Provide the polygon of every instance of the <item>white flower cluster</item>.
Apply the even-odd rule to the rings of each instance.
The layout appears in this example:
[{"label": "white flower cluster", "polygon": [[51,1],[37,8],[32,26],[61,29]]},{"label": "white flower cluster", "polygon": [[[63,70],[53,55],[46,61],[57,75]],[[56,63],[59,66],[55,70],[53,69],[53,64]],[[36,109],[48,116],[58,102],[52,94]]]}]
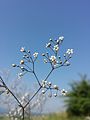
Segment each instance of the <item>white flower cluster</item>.
[{"label": "white flower cluster", "polygon": [[50,42],[46,44],[46,48],[50,48],[53,52],[57,53],[59,49],[60,44],[63,42],[64,38],[62,35],[61,37],[60,37],[56,40],[55,41],[51,39],[50,38]]},{"label": "white flower cluster", "polygon": [[28,66],[28,62],[29,63],[33,64],[36,60],[38,56],[38,52],[36,52],[31,55],[31,54],[30,50],[25,50],[25,48],[23,47],[21,47],[20,52],[21,52],[25,55],[23,55],[23,59],[20,60],[20,65],[12,64],[12,67],[16,67],[21,68],[19,69],[23,72],[18,73],[18,78],[24,77],[22,76],[24,75],[28,72],[33,72],[33,67],[32,69]]},{"label": "white flower cluster", "polygon": [[69,54],[73,54],[73,49],[68,49],[66,52],[66,54],[71,55]]},{"label": "white flower cluster", "polygon": [[36,58],[38,57],[38,53],[36,52],[32,55]]},{"label": "white flower cluster", "polygon": [[64,95],[65,96],[67,92],[65,89],[60,90],[58,86],[56,85],[52,85],[52,83],[45,80],[42,80],[41,84],[42,86],[42,93],[44,94],[49,90],[50,91],[48,95],[50,97],[52,97],[52,92],[55,91],[57,91],[53,94],[54,96],[55,97],[58,95],[58,90],[60,94],[61,92],[61,95]]},{"label": "white flower cluster", "polygon": [[58,62],[57,61],[55,56],[51,56],[50,59],[50,60],[54,65]]},{"label": "white flower cluster", "polygon": [[[46,44],[46,48],[49,48],[52,52],[53,53],[49,53],[47,52],[42,54],[42,56],[46,57],[44,59],[44,63],[48,63],[50,64],[52,68],[51,71],[42,82],[40,82],[35,72],[34,67],[35,69],[34,65],[35,65],[34,63],[38,57],[38,52],[34,52],[32,55],[30,50],[27,51],[23,46],[20,50],[24,55],[23,54],[23,59],[20,60],[20,65],[12,64],[13,67],[19,67],[22,72],[18,74],[19,76],[20,77],[21,77],[27,73],[28,72],[29,72],[33,73],[39,85],[40,89],[41,91],[42,89],[42,94],[45,94],[48,90],[49,92],[48,96],[50,97],[55,96],[55,97],[58,96],[58,93],[62,95],[66,95],[67,93],[68,92],[64,89],[59,88],[59,86],[55,85],[52,84],[52,82],[48,82],[47,80],[50,75],[54,69],[64,66],[68,66],[70,65],[69,60],[72,56],[73,52],[73,49],[68,49],[64,55],[64,56],[62,59],[60,55],[57,54],[59,54],[60,46],[62,43],[64,39],[64,37],[63,36],[59,36],[61,37],[57,37],[59,38],[55,40],[50,39],[49,41],[50,42]],[[24,106],[25,106],[25,104],[29,102],[27,100],[28,94],[27,94],[23,96],[22,97],[20,101],[21,105]],[[18,114],[20,115],[22,114],[22,110],[23,109],[19,108],[18,107],[17,112],[14,113],[14,115]],[[33,103],[32,105],[34,108],[35,104],[37,104],[38,101],[38,103],[39,105],[40,103],[38,99],[37,101],[37,103],[36,101],[34,105]],[[32,66],[31,67],[28,65],[32,64]],[[35,94],[39,92],[37,90],[37,92]],[[33,98],[32,96],[31,98]]]},{"label": "white flower cluster", "polygon": [[25,48],[23,47],[21,47],[20,51],[23,52],[25,52]]},{"label": "white flower cluster", "polygon": [[57,68],[63,66],[69,66],[70,64],[68,60],[72,57],[73,51],[73,49],[68,49],[64,55],[65,60],[63,62],[60,56],[58,56],[58,53],[61,42],[62,43],[64,39],[64,37],[62,36],[60,37],[56,40],[55,41],[51,39],[50,38],[50,42],[46,44],[46,47],[51,49],[52,50],[54,54],[50,56],[49,53],[47,54],[48,53],[44,54],[43,52],[42,56],[46,57],[44,59],[44,63],[50,63],[51,64],[53,68]]},{"label": "white flower cluster", "polygon": [[57,46],[56,44],[53,49],[54,51],[58,52],[59,48],[58,44]]}]

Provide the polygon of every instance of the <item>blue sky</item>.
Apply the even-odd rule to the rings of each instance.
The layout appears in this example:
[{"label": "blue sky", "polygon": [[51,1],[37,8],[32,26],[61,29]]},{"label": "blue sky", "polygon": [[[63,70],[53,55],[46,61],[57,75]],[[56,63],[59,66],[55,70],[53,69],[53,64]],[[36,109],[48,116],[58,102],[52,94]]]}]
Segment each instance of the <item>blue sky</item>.
[{"label": "blue sky", "polygon": [[[65,39],[61,48],[61,52],[65,52],[68,48],[72,48],[74,49],[74,53],[73,57],[71,61],[71,66],[70,66],[66,68],[65,67],[60,70],[60,69],[56,72],[49,78],[56,84],[60,84],[58,85],[62,88],[70,89],[68,84],[74,80],[80,79],[79,78],[78,73],[87,74],[90,79],[90,53],[89,55],[90,47],[90,1],[88,0],[57,0],[26,0],[1,0],[0,3],[0,68],[1,72],[4,68],[6,69],[10,69],[11,71],[11,64],[14,63],[18,63],[21,58],[21,54],[19,53],[20,47],[25,46],[25,48],[29,49],[33,52],[32,53],[37,50],[40,54],[45,51],[44,47],[49,38],[53,38],[53,39],[57,38],[62,35],[66,38]],[[48,66],[43,65],[42,63],[38,62],[37,68],[39,77],[41,80],[46,73],[47,75]],[[39,60],[40,62],[41,60],[41,56]],[[45,69],[43,69],[44,67],[45,66]],[[52,79],[54,78],[55,80]]]}]

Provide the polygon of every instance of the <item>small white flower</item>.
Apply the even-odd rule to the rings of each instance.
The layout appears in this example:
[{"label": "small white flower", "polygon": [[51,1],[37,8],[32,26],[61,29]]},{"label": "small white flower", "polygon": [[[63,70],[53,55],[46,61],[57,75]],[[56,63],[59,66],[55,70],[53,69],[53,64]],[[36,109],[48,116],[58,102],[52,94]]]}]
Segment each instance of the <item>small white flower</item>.
[{"label": "small white flower", "polygon": [[50,41],[52,41],[51,37],[49,40]]},{"label": "small white flower", "polygon": [[36,52],[32,55],[36,58],[38,57],[38,53]]},{"label": "small white flower", "polygon": [[59,50],[59,46],[57,45],[55,45],[53,49],[53,50],[57,52]]},{"label": "small white flower", "polygon": [[69,61],[66,61],[65,65],[66,64],[68,67],[70,65]]},{"label": "small white flower", "polygon": [[25,52],[25,48],[23,46],[20,50],[21,52]]},{"label": "small white flower", "polygon": [[62,61],[60,59],[60,64],[62,64]]},{"label": "small white flower", "polygon": [[64,57],[66,57],[66,54],[64,54]]},{"label": "small white flower", "polygon": [[63,38],[65,37],[61,36],[60,35],[59,40],[63,41],[65,39]]},{"label": "small white flower", "polygon": [[18,73],[18,77],[22,77],[23,75],[23,73]]},{"label": "small white flower", "polygon": [[53,84],[50,82],[48,82],[48,85],[51,86]]},{"label": "small white flower", "polygon": [[45,88],[47,84],[47,81],[46,80],[42,80],[42,83],[41,84],[43,88]]},{"label": "small white flower", "polygon": [[22,60],[21,59],[20,64],[24,64],[24,60]]},{"label": "small white flower", "polygon": [[42,93],[45,94],[45,90],[42,90]]},{"label": "small white flower", "polygon": [[42,56],[45,56],[44,52],[43,54],[42,52]]},{"label": "small white flower", "polygon": [[46,46],[46,48],[51,46],[51,43],[47,43]]},{"label": "small white flower", "polygon": [[22,66],[20,67],[23,72],[24,70],[26,69]]},{"label": "small white flower", "polygon": [[68,55],[73,54],[73,49],[68,49],[66,52],[66,54],[70,54]]},{"label": "small white flower", "polygon": [[54,97],[58,96],[56,95],[58,94],[54,93]]},{"label": "small white flower", "polygon": [[44,59],[44,63],[47,63],[47,61],[48,60]]},{"label": "small white flower", "polygon": [[71,49],[71,54],[73,54],[73,49]]},{"label": "small white flower", "polygon": [[56,64],[57,63],[56,58],[55,56],[51,56],[50,59],[53,64]]},{"label": "small white flower", "polygon": [[16,67],[16,64],[12,64],[12,67]]},{"label": "small white flower", "polygon": [[65,96],[67,93],[68,92],[64,89],[62,89],[61,92],[61,94]]},{"label": "small white flower", "polygon": [[58,90],[58,86],[56,85],[54,85],[53,88],[57,90]]},{"label": "small white flower", "polygon": [[61,39],[57,39],[57,44],[59,44],[60,40]]},{"label": "small white flower", "polygon": [[51,56],[50,59],[52,62],[56,60],[56,57],[55,56]]},{"label": "small white flower", "polygon": [[23,69],[25,68],[21,66],[21,69]]}]

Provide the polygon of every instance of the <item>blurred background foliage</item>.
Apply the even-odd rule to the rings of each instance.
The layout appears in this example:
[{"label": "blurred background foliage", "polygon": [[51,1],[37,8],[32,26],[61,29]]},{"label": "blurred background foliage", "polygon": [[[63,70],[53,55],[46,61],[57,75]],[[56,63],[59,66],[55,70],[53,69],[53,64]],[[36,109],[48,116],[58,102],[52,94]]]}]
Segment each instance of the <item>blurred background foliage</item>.
[{"label": "blurred background foliage", "polygon": [[68,94],[67,97],[69,98],[66,100],[65,101],[67,105],[67,112],[69,116],[74,116],[72,115],[77,116],[90,116],[90,81],[88,78],[87,80],[87,75],[80,75],[81,80],[78,82],[74,82],[70,84],[71,88],[71,90]]}]

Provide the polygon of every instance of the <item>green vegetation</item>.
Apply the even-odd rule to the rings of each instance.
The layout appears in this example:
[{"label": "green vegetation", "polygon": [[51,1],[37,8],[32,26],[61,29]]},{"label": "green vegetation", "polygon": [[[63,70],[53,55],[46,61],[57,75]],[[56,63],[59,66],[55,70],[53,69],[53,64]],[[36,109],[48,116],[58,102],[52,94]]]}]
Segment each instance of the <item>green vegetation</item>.
[{"label": "green vegetation", "polygon": [[[58,113],[56,114],[44,115],[40,116],[36,116],[32,117],[32,119],[30,120],[86,120],[85,117],[69,117],[71,118],[67,117],[67,114],[65,113]],[[0,120],[8,120],[10,119],[6,119],[5,117],[0,117]]]},{"label": "green vegetation", "polygon": [[66,100],[67,104],[67,112],[69,116],[74,116],[72,115],[76,116],[74,115],[79,116],[90,116],[90,80],[87,79],[86,75],[82,76],[81,77],[81,81],[72,83],[71,86],[72,89],[71,90],[69,94],[68,95],[68,100]]},{"label": "green vegetation", "polygon": [[10,120],[6,117],[0,116],[0,120]]}]

